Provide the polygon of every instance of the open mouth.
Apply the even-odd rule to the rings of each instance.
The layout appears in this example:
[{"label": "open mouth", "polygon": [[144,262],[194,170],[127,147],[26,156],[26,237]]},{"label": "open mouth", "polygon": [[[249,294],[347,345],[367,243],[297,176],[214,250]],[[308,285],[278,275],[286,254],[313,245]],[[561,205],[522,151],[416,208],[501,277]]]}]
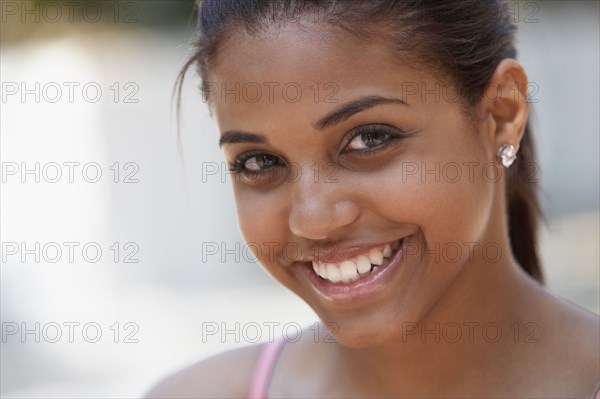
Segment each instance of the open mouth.
[{"label": "open mouth", "polygon": [[392,242],[369,250],[369,251],[338,263],[327,263],[315,261],[312,262],[312,267],[314,271],[321,279],[334,284],[350,284],[365,278],[377,272],[381,269],[385,269],[401,246],[404,238]]}]

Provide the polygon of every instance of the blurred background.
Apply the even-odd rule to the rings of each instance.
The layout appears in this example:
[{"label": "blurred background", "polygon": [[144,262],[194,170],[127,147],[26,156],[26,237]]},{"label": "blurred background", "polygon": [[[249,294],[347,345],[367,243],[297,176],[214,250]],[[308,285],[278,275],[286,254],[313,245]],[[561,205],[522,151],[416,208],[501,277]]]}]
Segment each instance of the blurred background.
[{"label": "blurred background", "polygon": [[[173,81],[189,53],[188,42],[194,33],[195,13],[193,1],[174,0],[126,1],[2,1],[1,6],[1,63],[2,99],[0,116],[2,177],[1,214],[2,262],[0,272],[2,337],[0,395],[7,398],[138,397],[160,378],[192,362],[232,347],[267,340],[270,325],[277,332],[308,326],[318,320],[308,306],[267,277],[244,249],[238,232],[229,180],[219,172],[224,170],[215,128],[196,88],[199,80],[191,75],[184,85],[180,151],[171,99]],[[519,30],[520,59],[538,90],[533,93],[543,207],[548,218],[540,245],[548,286],[554,293],[598,314],[599,310],[599,5],[596,1],[510,2]]]}]

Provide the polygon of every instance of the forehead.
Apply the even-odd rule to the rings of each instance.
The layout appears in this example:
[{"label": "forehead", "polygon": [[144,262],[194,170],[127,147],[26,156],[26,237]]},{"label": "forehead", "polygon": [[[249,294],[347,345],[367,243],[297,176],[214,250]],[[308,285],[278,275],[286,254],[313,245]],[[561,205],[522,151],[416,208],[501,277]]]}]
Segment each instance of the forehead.
[{"label": "forehead", "polygon": [[251,35],[242,30],[235,31],[220,49],[217,61],[209,76],[209,102],[218,126],[252,123],[268,123],[269,115],[300,113],[322,114],[345,102],[362,95],[378,95],[386,97],[400,97],[410,104],[417,100],[416,91],[425,86],[432,87],[439,84],[439,79],[404,60],[401,54],[394,53],[381,37],[373,38],[360,38],[328,25],[288,23],[282,26]]}]

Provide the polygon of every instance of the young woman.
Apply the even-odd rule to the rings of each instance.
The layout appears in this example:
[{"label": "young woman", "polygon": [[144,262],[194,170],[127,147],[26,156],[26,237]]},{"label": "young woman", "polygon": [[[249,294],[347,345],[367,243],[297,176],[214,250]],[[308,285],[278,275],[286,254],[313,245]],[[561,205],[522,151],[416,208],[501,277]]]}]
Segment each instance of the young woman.
[{"label": "young woman", "polygon": [[599,381],[599,318],[545,291],[536,247],[539,210],[536,196],[534,147],[528,123],[527,74],[516,60],[515,29],[504,2],[491,0],[426,1],[422,0],[207,0],[199,3],[199,33],[195,53],[180,76],[179,87],[188,68],[196,66],[203,80],[203,91],[220,132],[220,145],[236,177],[233,186],[241,231],[267,273],[305,300],[315,311],[336,342],[307,334],[298,342],[278,341],[227,352],[199,363],[165,380],[150,392],[148,397],[352,397],[593,398]]}]

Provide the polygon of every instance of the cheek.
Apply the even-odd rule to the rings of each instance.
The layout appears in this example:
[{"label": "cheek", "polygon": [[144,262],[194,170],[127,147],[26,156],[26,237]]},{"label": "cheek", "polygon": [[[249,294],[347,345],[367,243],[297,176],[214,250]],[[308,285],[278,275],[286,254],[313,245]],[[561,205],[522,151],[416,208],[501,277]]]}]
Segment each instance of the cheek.
[{"label": "cheek", "polygon": [[423,182],[406,188],[411,191],[407,196],[406,202],[412,204],[413,212],[422,216],[422,229],[430,246],[438,244],[442,247],[451,244],[461,246],[465,243],[470,243],[480,241],[487,226],[493,198],[492,185],[479,178],[470,180],[466,175],[461,180],[455,181],[446,180],[442,177],[437,181],[433,180],[433,175],[429,175],[430,181],[423,178]]},{"label": "cheek", "polygon": [[292,248],[286,248],[288,223],[285,207],[284,199],[278,197],[276,192],[272,193],[257,191],[239,186],[234,186],[234,193],[240,230],[244,240],[262,265],[269,268],[278,262],[278,256],[285,247],[291,254]]},{"label": "cheek", "polygon": [[246,190],[235,187],[234,189],[239,226],[243,237],[246,242],[259,243],[270,240],[265,240],[271,234],[272,226],[275,222],[274,218],[271,211],[273,208],[268,205],[268,198],[263,198],[259,195],[250,193]]},{"label": "cheek", "polygon": [[431,247],[457,244],[462,248],[466,243],[479,242],[484,235],[491,211],[495,189],[493,179],[487,178],[484,173],[487,167],[490,178],[500,170],[485,161],[485,154],[474,145],[460,150],[446,153],[442,151],[430,151],[414,152],[411,156],[396,160],[383,170],[363,181],[354,183],[358,188],[367,185],[371,188],[365,191],[369,194],[364,206],[372,209],[381,217],[399,224],[415,224],[423,231],[427,246]]}]

